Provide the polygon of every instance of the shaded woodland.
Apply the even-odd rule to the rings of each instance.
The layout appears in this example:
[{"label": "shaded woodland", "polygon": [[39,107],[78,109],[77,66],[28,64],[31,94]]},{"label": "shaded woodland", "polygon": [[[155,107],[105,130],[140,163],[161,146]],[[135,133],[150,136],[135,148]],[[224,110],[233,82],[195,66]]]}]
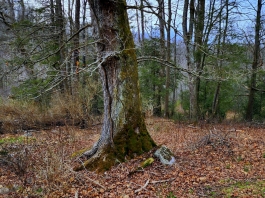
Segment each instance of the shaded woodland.
[{"label": "shaded woodland", "polygon": [[[128,1],[126,8],[129,15],[129,21],[134,40],[137,57],[143,111],[156,116],[168,117],[180,120],[192,119],[197,120],[221,121],[233,114],[235,119],[239,121],[253,121],[262,122],[264,116],[263,51],[264,35],[262,1],[256,2],[247,2],[223,0],[174,2],[168,1],[155,1],[151,2],[143,1]],[[85,125],[90,115],[101,115],[103,111],[103,94],[98,70],[97,51],[96,47],[97,42],[93,28],[93,18],[90,17],[91,11],[87,1],[36,1],[36,5],[31,2],[1,1],[1,86],[2,104],[8,96],[14,102],[33,103],[40,109],[43,114],[57,114],[56,109],[59,104],[54,104],[60,99],[65,109],[61,109],[62,120],[70,117],[74,122]],[[68,106],[75,105],[75,113]]]}]

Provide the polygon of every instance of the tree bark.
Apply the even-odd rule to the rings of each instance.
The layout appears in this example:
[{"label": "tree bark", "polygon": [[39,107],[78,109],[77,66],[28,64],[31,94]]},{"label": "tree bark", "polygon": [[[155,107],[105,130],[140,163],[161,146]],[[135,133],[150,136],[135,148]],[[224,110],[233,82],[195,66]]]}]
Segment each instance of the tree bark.
[{"label": "tree bark", "polygon": [[[204,24],[205,10],[205,0],[198,0],[198,4],[196,10],[195,29],[194,39],[195,39],[194,59],[195,63],[195,69],[197,74],[201,75],[203,68],[204,64],[203,55],[204,54],[203,49],[204,44],[203,43]],[[194,102],[194,111],[192,116],[197,119],[200,117],[199,98],[200,81],[200,77],[196,76],[194,82],[194,93],[196,101],[192,101]]]},{"label": "tree bark", "polygon": [[[160,55],[161,59],[165,59],[166,58],[166,54],[165,37],[165,4],[164,0],[158,0],[158,9],[159,23],[160,41]],[[155,115],[161,116],[162,107],[162,103],[161,96],[163,88],[162,84],[158,85],[158,94],[156,100],[157,101],[156,108],[157,108],[154,112],[157,114]],[[162,63],[161,66],[159,73],[160,78],[166,77],[165,76],[165,67]]]},{"label": "tree bark", "polygon": [[[170,62],[171,56],[171,19],[172,21],[171,14],[172,16],[171,7],[171,0],[168,0],[168,12],[167,29],[167,46],[166,59],[169,63]],[[168,66],[166,66],[166,82],[165,87],[166,91],[165,98],[165,106],[164,117],[169,117],[169,95],[170,77],[170,67]]]},{"label": "tree bark", "polygon": [[[223,50],[220,49],[220,48],[225,46],[226,42],[228,26],[229,18],[229,2],[230,1],[226,0],[224,2],[224,4],[222,0],[220,6],[221,8],[225,8],[225,16],[222,15],[222,11],[223,9],[220,10],[219,21],[219,32],[218,39],[217,52],[216,56],[218,57],[216,65],[218,70],[221,70],[223,66],[223,61],[221,57],[223,56]],[[216,117],[219,104],[219,98],[221,87],[221,82],[218,82],[216,88],[212,104],[212,113],[211,117],[214,118]],[[224,28],[222,31],[222,23],[224,23]]]},{"label": "tree bark", "polygon": [[[202,49],[203,45],[203,34],[204,26],[205,4],[205,0],[198,0],[196,9],[195,6],[195,0],[185,0],[184,4],[183,15],[183,22],[182,22],[184,41],[186,46],[187,56],[187,64],[188,70],[195,72],[198,76],[202,73],[203,65],[203,53]],[[189,82],[188,87],[189,85],[190,99],[190,119],[194,120],[198,120],[200,115],[199,110],[199,95],[200,81],[200,77],[189,74]],[[189,21],[189,29],[188,26],[188,13],[190,14]],[[193,39],[195,41],[193,46],[192,43]],[[194,34],[194,39],[193,36]]]},{"label": "tree bark", "polygon": [[[76,74],[76,78],[74,78],[74,86],[76,86],[75,89],[77,89],[79,80],[79,67],[80,63],[79,58],[79,34],[76,34],[75,38],[74,39],[74,71]],[[75,32],[79,32],[78,31],[80,28],[80,0],[76,0],[75,3],[76,3],[75,6]]]},{"label": "tree bark", "polygon": [[50,0],[50,11],[51,9],[50,14],[51,22],[54,26],[55,22],[55,18],[54,5],[53,0]]},{"label": "tree bark", "polygon": [[82,154],[88,158],[84,165],[87,169],[96,170],[99,172],[107,170],[117,162],[121,162],[148,151],[156,145],[147,131],[141,111],[141,103],[139,89],[137,62],[135,49],[132,35],[130,31],[129,23],[126,8],[126,4],[125,0],[88,0],[92,16],[95,20],[93,25],[96,39],[100,41],[97,44],[97,58],[99,62],[99,70],[102,82],[104,98],[104,120],[100,137],[98,142],[89,150]]},{"label": "tree bark", "polygon": [[262,0],[258,0],[257,8],[257,12],[255,30],[255,42],[253,56],[252,71],[250,83],[250,89],[249,93],[248,102],[246,113],[246,120],[248,121],[252,121],[253,117],[253,111],[254,103],[256,88],[256,80],[257,76],[256,71],[257,70],[260,59],[259,57],[260,55],[260,38],[261,20],[261,16]]},{"label": "tree bark", "polygon": [[[187,66],[188,70],[193,71],[195,66],[194,60],[193,55],[194,57],[193,50],[194,50],[191,42],[192,42],[194,27],[194,19],[195,15],[194,0],[185,0],[184,3],[182,24],[184,41],[186,48],[186,54]],[[191,74],[189,74],[189,82],[188,84],[190,96],[189,115],[190,119],[197,119],[197,108],[198,106],[197,101],[198,103],[196,91],[197,90],[196,81],[196,77],[195,77]],[[188,12],[190,16],[188,21]],[[188,26],[189,23],[189,28]]]},{"label": "tree bark", "polygon": [[[60,48],[60,46],[63,46],[65,34],[64,16],[63,14],[62,1],[60,0],[56,0],[55,2],[56,4],[54,5],[55,9],[55,16],[54,14],[55,20],[54,18],[55,25],[55,29],[57,36],[56,40],[55,42],[58,48]],[[67,73],[67,69],[65,63],[64,65],[65,55],[65,48],[61,48],[56,54],[58,61],[57,59],[56,69],[60,70],[60,77],[62,82],[59,85],[61,92],[67,92],[69,89],[68,82],[67,77],[68,79]]]},{"label": "tree bark", "polygon": [[[141,38],[140,33],[141,35],[140,29],[140,25],[139,18],[138,9],[136,9],[136,16],[137,28],[138,42],[140,45],[141,43]],[[137,1],[135,0],[136,7],[137,5],[138,7]]]},{"label": "tree bark", "polygon": [[143,0],[141,0],[140,4],[141,10],[140,9],[141,21],[141,31],[142,37],[141,35],[142,46],[144,44],[145,34],[145,27],[144,16],[143,5],[144,7]]}]

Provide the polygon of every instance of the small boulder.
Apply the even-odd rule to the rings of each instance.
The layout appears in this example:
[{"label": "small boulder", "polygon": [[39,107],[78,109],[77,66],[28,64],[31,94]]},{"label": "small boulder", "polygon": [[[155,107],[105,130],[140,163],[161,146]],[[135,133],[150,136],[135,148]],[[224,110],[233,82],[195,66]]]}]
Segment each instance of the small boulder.
[{"label": "small boulder", "polygon": [[6,194],[10,192],[9,188],[5,187],[1,185],[0,186],[0,194]]},{"label": "small boulder", "polygon": [[165,146],[164,145],[160,147],[154,154],[157,158],[159,158],[161,163],[165,165],[173,165],[175,162],[176,161],[174,156],[172,152]]}]

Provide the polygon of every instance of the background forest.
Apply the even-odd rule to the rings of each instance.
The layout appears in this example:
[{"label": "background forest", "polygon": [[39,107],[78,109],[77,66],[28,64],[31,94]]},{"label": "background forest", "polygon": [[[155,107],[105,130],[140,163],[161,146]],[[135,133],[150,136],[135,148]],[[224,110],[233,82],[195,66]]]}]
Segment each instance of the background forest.
[{"label": "background forest", "polygon": [[[120,197],[124,198],[133,197],[265,197],[265,139],[264,132],[265,110],[265,67],[263,63],[264,47],[264,0],[127,0],[127,6],[123,0],[0,0],[0,197]],[[174,156],[173,165],[165,165],[152,153],[162,145],[167,146]]]},{"label": "background forest", "polygon": [[[152,1],[144,0],[129,0],[127,6],[131,28],[133,33],[138,56],[140,82],[143,107],[146,114],[173,118],[179,120],[212,120],[219,121],[226,119],[263,121],[265,116],[264,73],[263,55],[264,51],[264,35],[262,2],[233,0],[202,0],[198,1],[190,0],[181,1],[161,0]],[[61,123],[70,121],[74,124],[79,124],[83,127],[103,112],[102,90],[97,72],[97,64],[95,50],[95,42],[91,25],[90,11],[86,0],[69,1],[45,1],[5,0],[0,2],[0,54],[0,77],[1,109],[7,112],[14,110],[18,119],[31,125],[40,124],[49,125],[55,122]],[[0,120],[8,119],[7,115]]]}]

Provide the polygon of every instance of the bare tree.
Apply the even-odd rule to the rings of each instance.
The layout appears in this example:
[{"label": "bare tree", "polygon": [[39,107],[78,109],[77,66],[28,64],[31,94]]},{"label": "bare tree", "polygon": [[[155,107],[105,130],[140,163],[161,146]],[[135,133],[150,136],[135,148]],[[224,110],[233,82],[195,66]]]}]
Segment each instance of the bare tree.
[{"label": "bare tree", "polygon": [[[172,13],[171,8],[171,0],[168,0],[168,12],[167,29],[167,43],[166,60],[169,62],[171,58],[171,24],[172,16],[171,18]],[[166,69],[166,82],[165,87],[166,91],[165,98],[165,106],[164,115],[165,117],[169,117],[169,94],[170,76],[170,67],[167,66]]]},{"label": "bare tree", "polygon": [[[76,74],[76,80],[78,83],[79,79],[79,67],[80,63],[79,56],[79,33],[78,33],[75,35],[74,42],[74,71]],[[76,0],[75,3],[75,33],[76,31],[77,33],[80,28],[80,0]],[[77,83],[74,83],[74,86],[77,86]]]},{"label": "bare tree", "polygon": [[250,121],[253,119],[253,115],[254,99],[255,98],[257,74],[256,74],[258,66],[259,66],[261,61],[260,54],[260,40],[261,22],[261,14],[262,4],[262,0],[258,0],[257,5],[256,17],[255,32],[255,41],[253,55],[252,70],[250,82],[250,88],[249,92],[247,109],[246,114],[246,120]]},{"label": "bare tree", "polygon": [[[137,28],[137,32],[138,42],[141,43],[142,43],[141,40],[141,33],[140,28],[139,15],[138,11],[139,13],[139,11],[140,10],[136,9],[136,16]],[[137,7],[138,5],[137,0],[135,0],[135,3]]]},{"label": "bare tree", "polygon": [[142,43],[144,43],[145,35],[145,24],[144,20],[145,20],[144,16],[144,12],[143,8],[144,4],[144,0],[141,0],[140,5],[141,9],[142,8],[140,12],[141,18],[141,32],[142,34],[141,39]]},{"label": "bare tree", "polygon": [[[223,49],[220,48],[223,47],[224,47],[226,43],[228,26],[229,18],[229,2],[228,0],[222,1],[224,0],[221,0],[220,11],[218,15],[219,21],[219,32],[217,40],[217,50],[216,57],[217,57],[216,61],[217,69],[220,70],[223,66],[223,61],[221,57],[224,53]],[[214,118],[216,115],[219,103],[219,98],[221,87],[221,81],[218,81],[217,84],[214,95],[212,105],[212,117]],[[223,9],[225,10],[225,14],[223,16],[222,13]],[[213,9],[214,8],[214,4],[212,4]],[[224,27],[222,27],[222,25],[224,22]]]},{"label": "bare tree", "polygon": [[64,64],[64,62],[66,55],[65,48],[63,47],[65,38],[65,25],[63,9],[62,2],[61,0],[55,0],[54,11],[55,21],[54,19],[56,30],[57,36],[56,41],[55,41],[59,50],[57,51],[56,55],[58,60],[56,66],[56,68],[59,72],[60,70],[60,76],[62,83],[60,83],[60,88],[62,92],[65,92],[69,90],[68,80],[66,64]]},{"label": "bare tree", "polygon": [[[202,36],[204,25],[204,9],[205,0],[198,0],[198,6],[196,10],[195,5],[195,0],[185,0],[184,3],[182,23],[184,42],[186,46],[187,55],[187,66],[190,71],[196,71],[196,72],[200,71],[202,65],[201,64],[202,53],[200,49],[202,45]],[[199,115],[199,107],[198,103],[199,85],[200,81],[199,76],[189,75],[189,81],[190,103],[190,118],[197,120]],[[193,39],[195,43],[192,43]],[[189,17],[187,16],[189,12]]]}]

